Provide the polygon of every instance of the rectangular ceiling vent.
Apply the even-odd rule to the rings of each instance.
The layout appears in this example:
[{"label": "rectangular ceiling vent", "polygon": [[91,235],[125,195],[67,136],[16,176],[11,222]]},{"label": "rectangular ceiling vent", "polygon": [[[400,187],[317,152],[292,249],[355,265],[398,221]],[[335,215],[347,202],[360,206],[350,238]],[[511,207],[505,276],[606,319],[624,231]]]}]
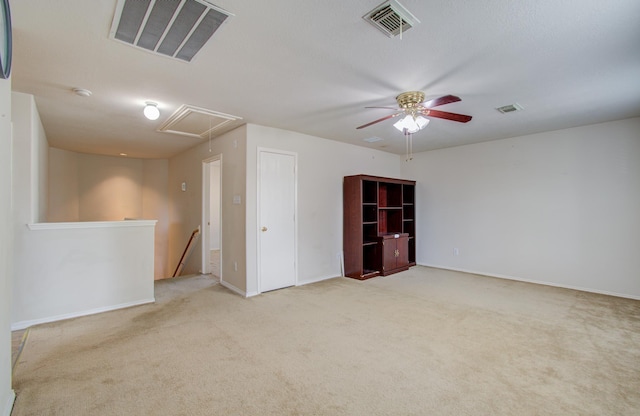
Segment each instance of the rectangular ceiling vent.
[{"label": "rectangular ceiling vent", "polygon": [[365,138],[362,140],[368,143],[373,143],[378,142],[383,140],[382,138],[376,137],[375,136],[373,137]]},{"label": "rectangular ceiling vent", "polygon": [[513,112],[522,111],[523,107],[517,103],[513,103],[515,104],[512,104],[496,108],[496,110],[503,114],[511,113]]},{"label": "rectangular ceiling vent", "polygon": [[203,0],[118,0],[110,34],[110,38],[156,53],[184,61],[189,62],[219,28],[232,14]]},{"label": "rectangular ceiling vent", "polygon": [[227,114],[186,104],[179,107],[158,129],[159,132],[171,133],[203,139],[216,136],[237,127],[241,122],[242,118],[237,116]]},{"label": "rectangular ceiling vent", "polygon": [[381,4],[362,17],[391,38],[400,35],[421,22],[403,6],[395,0],[390,0]]}]

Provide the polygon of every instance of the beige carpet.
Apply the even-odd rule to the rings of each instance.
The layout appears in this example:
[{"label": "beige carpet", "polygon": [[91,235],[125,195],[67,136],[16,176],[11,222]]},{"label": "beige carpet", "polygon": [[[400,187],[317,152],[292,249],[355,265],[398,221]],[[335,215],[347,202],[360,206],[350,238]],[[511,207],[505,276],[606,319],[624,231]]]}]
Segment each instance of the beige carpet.
[{"label": "beige carpet", "polygon": [[14,385],[17,395],[13,415],[494,415],[640,415],[640,302],[636,301],[426,268],[416,267],[407,272],[362,282],[343,278],[268,293],[244,300],[204,276],[156,283],[157,303],[32,328],[15,370]]}]

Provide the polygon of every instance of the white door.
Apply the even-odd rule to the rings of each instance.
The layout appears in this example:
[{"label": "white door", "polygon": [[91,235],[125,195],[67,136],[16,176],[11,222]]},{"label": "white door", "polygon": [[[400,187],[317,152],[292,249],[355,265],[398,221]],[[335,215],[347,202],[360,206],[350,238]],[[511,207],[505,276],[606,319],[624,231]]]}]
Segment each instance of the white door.
[{"label": "white door", "polygon": [[221,178],[222,155],[218,155],[203,161],[203,195],[202,199],[203,203],[202,211],[203,215],[202,222],[202,265],[201,272],[204,274],[211,274],[222,279],[221,266]]},{"label": "white door", "polygon": [[258,190],[258,227],[259,243],[258,256],[259,290],[263,292],[295,285],[296,281],[296,229],[295,225],[296,203],[296,154],[280,153],[276,151],[260,150],[258,157],[259,167]]}]

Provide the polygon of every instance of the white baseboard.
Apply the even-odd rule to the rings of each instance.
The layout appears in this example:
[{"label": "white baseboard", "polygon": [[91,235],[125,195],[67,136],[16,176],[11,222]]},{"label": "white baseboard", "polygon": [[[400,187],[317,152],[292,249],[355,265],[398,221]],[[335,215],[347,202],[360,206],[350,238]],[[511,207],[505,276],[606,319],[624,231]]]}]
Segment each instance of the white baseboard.
[{"label": "white baseboard", "polygon": [[640,300],[640,296],[637,296],[588,288],[576,286],[558,284],[553,282],[534,280],[521,278],[505,275],[470,270],[438,265],[418,263],[418,265],[422,266],[467,273],[503,279],[523,282],[561,288],[574,290],[605,295],[631,299]]},{"label": "white baseboard", "polygon": [[9,390],[9,397],[7,397],[7,401],[6,401],[2,411],[1,416],[10,416],[10,415],[12,411],[15,399],[15,394],[14,390]]},{"label": "white baseboard", "polygon": [[[300,286],[314,283],[326,280],[335,278],[340,276],[331,275],[329,276],[323,276],[315,278],[301,282],[296,282],[295,286]],[[224,286],[237,293],[247,298],[259,295],[261,292],[250,292],[246,293],[232,285],[221,282]]]},{"label": "white baseboard", "polygon": [[69,319],[78,317],[85,316],[121,309],[155,302],[155,298],[151,298],[149,299],[145,299],[114,305],[82,311],[72,313],[53,316],[17,322],[11,324],[11,331],[25,329],[31,326],[46,323]]},{"label": "white baseboard", "polygon": [[334,275],[328,275],[326,276],[322,276],[313,278],[309,280],[306,280],[302,282],[298,282],[295,286],[300,286],[308,284],[316,283],[322,281],[331,279],[339,277],[343,277],[344,276]]},{"label": "white baseboard", "polygon": [[220,284],[233,292],[241,296],[246,298],[248,297],[257,295],[257,293],[249,295],[245,291],[240,289],[233,285],[221,279]]}]

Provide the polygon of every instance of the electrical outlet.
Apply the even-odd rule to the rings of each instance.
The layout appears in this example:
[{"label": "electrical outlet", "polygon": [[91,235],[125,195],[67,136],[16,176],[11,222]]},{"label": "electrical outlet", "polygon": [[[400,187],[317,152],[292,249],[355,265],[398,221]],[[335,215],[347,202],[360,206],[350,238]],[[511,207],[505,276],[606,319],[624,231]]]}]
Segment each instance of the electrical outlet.
[{"label": "electrical outlet", "polygon": [[238,267],[237,262],[234,262],[234,271],[238,272],[236,271],[238,271]]},{"label": "electrical outlet", "polygon": [[453,255],[455,256],[459,256],[459,249],[457,248],[453,248]]}]

